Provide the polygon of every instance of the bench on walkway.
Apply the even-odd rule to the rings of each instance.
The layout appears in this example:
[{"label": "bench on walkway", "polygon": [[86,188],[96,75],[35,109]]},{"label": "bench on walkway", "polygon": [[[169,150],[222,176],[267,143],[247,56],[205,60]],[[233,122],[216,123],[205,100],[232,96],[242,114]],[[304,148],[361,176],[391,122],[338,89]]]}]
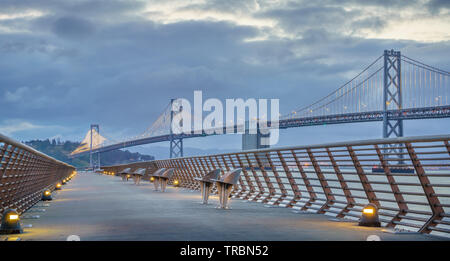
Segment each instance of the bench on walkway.
[{"label": "bench on walkway", "polygon": [[128,179],[130,176],[131,168],[127,168],[123,169],[123,170],[119,172],[119,174],[122,178],[123,181],[128,181]]},{"label": "bench on walkway", "polygon": [[241,168],[237,168],[232,170],[225,174],[219,179],[214,180],[212,180],[216,182],[216,185],[218,190],[219,198],[219,206],[216,208],[226,209],[230,209],[229,205],[229,201],[230,193],[232,189],[233,186],[236,185],[239,179],[242,170]]},{"label": "bench on walkway", "polygon": [[211,171],[201,178],[193,178],[198,181],[199,181],[201,190],[202,199],[202,203],[204,204],[208,204],[208,199],[211,191],[214,184],[214,180],[220,179],[219,178],[219,174],[220,176],[221,169],[220,168]]},{"label": "bench on walkway", "polygon": [[139,168],[132,173],[131,174],[133,177],[134,183],[137,185],[141,184],[140,183],[140,181],[145,174],[146,169],[144,168]]},{"label": "bench on walkway", "polygon": [[150,174],[150,179],[154,178],[153,182],[155,189],[155,191],[158,191],[159,183],[159,176],[167,169],[165,168],[161,168],[157,170],[154,173]]},{"label": "bench on walkway", "polygon": [[174,169],[172,168],[168,169],[166,169],[159,177],[159,181],[161,189],[161,192],[165,192],[166,187],[168,182],[173,175],[174,171]]}]

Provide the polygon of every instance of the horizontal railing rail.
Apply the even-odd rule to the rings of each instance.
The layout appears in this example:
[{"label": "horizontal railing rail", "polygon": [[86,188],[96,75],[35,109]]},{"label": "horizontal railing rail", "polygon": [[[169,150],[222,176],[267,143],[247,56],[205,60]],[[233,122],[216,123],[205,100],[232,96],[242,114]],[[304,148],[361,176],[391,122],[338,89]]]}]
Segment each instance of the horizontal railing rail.
[{"label": "horizontal railing rail", "polygon": [[10,208],[15,209],[18,213],[22,213],[41,199],[43,190],[48,189],[53,189],[57,182],[67,177],[75,171],[75,167],[55,159],[26,145],[0,134],[0,217],[3,211]]},{"label": "horizontal railing rail", "polygon": [[116,173],[127,167],[134,169],[145,167],[149,174],[159,168],[175,168],[175,173],[172,179],[177,179],[182,187],[198,190],[199,186],[194,178],[201,177],[213,169],[220,168],[225,172],[235,168],[242,168],[242,176],[231,194],[236,198],[292,208],[304,211],[324,214],[335,217],[357,220],[361,217],[362,208],[370,202],[378,206],[382,226],[450,237],[450,135],[407,137],[331,143],[307,146],[284,147],[211,155],[187,157],[103,167],[107,173]]}]

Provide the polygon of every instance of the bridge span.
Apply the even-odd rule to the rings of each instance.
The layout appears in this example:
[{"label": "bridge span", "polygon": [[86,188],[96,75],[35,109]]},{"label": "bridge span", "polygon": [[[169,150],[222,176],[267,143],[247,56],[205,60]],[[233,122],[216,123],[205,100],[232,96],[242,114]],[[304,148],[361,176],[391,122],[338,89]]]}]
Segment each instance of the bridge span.
[{"label": "bridge span", "polygon": [[[279,128],[282,129],[321,125],[328,124],[340,124],[347,123],[383,121],[384,113],[383,111],[373,111],[375,112],[356,113],[352,113],[336,115],[331,115],[312,117],[285,119],[279,121]],[[91,154],[89,153],[95,154],[147,144],[155,143],[174,140],[180,140],[190,138],[195,138],[209,136],[213,134],[208,134],[203,130],[201,134],[190,133],[178,134],[169,134],[147,137],[137,137],[134,139],[96,147],[91,150],[87,150],[74,154],[76,157]],[[406,120],[429,119],[447,118],[450,117],[450,105],[446,106],[442,106],[411,109],[396,110],[387,112],[388,117],[393,120]],[[226,133],[226,127],[224,127],[222,133]],[[270,127],[270,122],[267,123]],[[238,127],[234,126],[235,130]]]},{"label": "bridge span", "polygon": [[[328,124],[342,124],[358,122],[370,122],[377,121],[382,122],[382,138],[399,137],[404,136],[403,121],[408,120],[415,120],[435,118],[450,118],[450,72],[426,64],[401,54],[399,51],[385,50],[383,54],[376,59],[353,78],[327,95],[310,104],[291,111],[280,116],[279,124],[272,124],[282,129]],[[226,126],[216,126],[212,129],[191,130],[179,135],[173,132],[171,127],[173,117],[182,111],[173,111],[172,104],[178,100],[172,100],[159,116],[144,133],[133,137],[121,138],[117,141],[110,139],[106,139],[99,135],[99,125],[92,125],[90,130],[80,146],[70,155],[76,157],[88,154],[93,154],[145,144],[170,141],[170,157],[178,157],[183,156],[183,139],[225,134]],[[262,134],[255,137],[242,133],[243,137],[243,150],[249,146],[254,149],[262,148],[259,141]],[[234,128],[237,132],[238,123],[226,123],[230,128]],[[100,162],[92,162],[92,167],[100,165]],[[305,95],[302,93],[292,93],[293,96]],[[258,122],[261,126],[265,126],[266,122]],[[214,133],[216,129],[221,131]],[[396,148],[391,149],[398,152]]]}]

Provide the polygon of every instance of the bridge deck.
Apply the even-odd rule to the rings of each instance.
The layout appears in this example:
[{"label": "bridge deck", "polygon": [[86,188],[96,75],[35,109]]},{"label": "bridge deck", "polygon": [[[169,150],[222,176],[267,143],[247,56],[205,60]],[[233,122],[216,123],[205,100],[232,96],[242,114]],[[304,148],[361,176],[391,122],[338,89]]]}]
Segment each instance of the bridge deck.
[{"label": "bridge deck", "polygon": [[[203,240],[211,241],[218,240],[268,240],[272,241],[283,240],[365,240],[370,235],[378,235],[383,240],[441,240],[441,238],[418,234],[398,234],[384,233],[381,228],[373,228],[359,227],[355,222],[337,222],[324,215],[314,214],[299,214],[285,208],[268,208],[260,203],[251,203],[233,199],[231,205],[233,209],[228,211],[215,209],[217,198],[212,197],[208,206],[200,205],[200,192],[190,192],[182,188],[169,187],[166,193],[153,191],[153,185],[143,181],[140,186],[136,186],[130,181],[125,183],[116,177],[87,173],[80,173],[64,187],[45,208],[46,212],[38,212],[43,204],[41,201],[22,216],[39,215],[40,219],[22,219],[22,225],[32,224],[31,228],[24,227],[24,233],[17,236],[24,240],[65,240],[70,235],[78,235],[83,240]],[[0,239],[6,239],[3,235]]]}]

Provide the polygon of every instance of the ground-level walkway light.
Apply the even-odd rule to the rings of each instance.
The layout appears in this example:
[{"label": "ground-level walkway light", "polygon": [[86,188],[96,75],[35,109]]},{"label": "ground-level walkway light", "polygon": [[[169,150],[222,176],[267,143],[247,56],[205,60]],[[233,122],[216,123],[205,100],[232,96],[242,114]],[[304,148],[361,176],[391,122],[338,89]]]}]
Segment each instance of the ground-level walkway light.
[{"label": "ground-level walkway light", "polygon": [[0,228],[0,234],[14,234],[21,233],[23,232],[20,223],[20,219],[19,215],[16,210],[12,209],[8,209],[4,211]]}]

